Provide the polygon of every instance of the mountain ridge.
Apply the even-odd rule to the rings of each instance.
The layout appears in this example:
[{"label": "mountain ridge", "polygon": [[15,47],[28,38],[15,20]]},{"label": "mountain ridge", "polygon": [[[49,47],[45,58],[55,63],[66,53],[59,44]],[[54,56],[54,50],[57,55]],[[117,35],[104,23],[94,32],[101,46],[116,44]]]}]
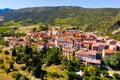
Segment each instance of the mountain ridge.
[{"label": "mountain ridge", "polygon": [[120,20],[120,8],[86,8],[75,6],[59,6],[55,7],[38,7],[24,8],[10,11],[2,13],[0,13],[0,16],[4,16],[4,22],[12,20],[16,21],[14,22],[22,21],[22,25],[30,24],[34,24],[42,22],[42,23],[47,24],[54,25],[65,26],[72,25],[70,26],[75,26],[79,29],[81,29],[85,31],[97,31],[101,33],[102,32],[110,32],[120,27],[119,26],[119,25],[112,27],[116,22]]},{"label": "mountain ridge", "polygon": [[7,8],[3,8],[5,9],[0,9],[0,13],[5,12],[12,11],[14,9]]}]

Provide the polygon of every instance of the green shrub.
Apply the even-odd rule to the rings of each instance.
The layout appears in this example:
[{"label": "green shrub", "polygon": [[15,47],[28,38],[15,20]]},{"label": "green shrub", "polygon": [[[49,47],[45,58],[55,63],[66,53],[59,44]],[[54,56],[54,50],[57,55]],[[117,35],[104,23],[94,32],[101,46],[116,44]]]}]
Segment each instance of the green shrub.
[{"label": "green shrub", "polygon": [[48,75],[52,77],[59,78],[60,76],[58,73],[54,72],[50,73],[49,71]]},{"label": "green shrub", "polygon": [[3,59],[0,58],[0,64],[3,64]]},{"label": "green shrub", "polygon": [[0,49],[0,53],[2,53],[2,49]]},{"label": "green shrub", "polygon": [[21,70],[25,70],[27,68],[25,66],[21,66]]},{"label": "green shrub", "polygon": [[120,79],[120,74],[116,73],[113,73],[113,77],[118,80]]},{"label": "green shrub", "polygon": [[26,76],[22,76],[17,80],[29,80]]},{"label": "green shrub", "polygon": [[9,51],[8,50],[4,50],[4,54],[9,54]]},{"label": "green shrub", "polygon": [[8,73],[10,72],[10,68],[5,68],[5,73],[9,74]]},{"label": "green shrub", "polygon": [[6,67],[3,65],[2,64],[1,69],[4,69]]},{"label": "green shrub", "polygon": [[79,78],[77,77],[81,76],[73,72],[69,71],[67,74],[69,78],[69,80],[73,80]]},{"label": "green shrub", "polygon": [[105,77],[109,75],[109,74],[106,70],[102,70],[101,72],[104,77],[105,75]]},{"label": "green shrub", "polygon": [[15,78],[17,80],[22,76],[19,72],[15,72],[17,73],[13,73],[12,78]]}]

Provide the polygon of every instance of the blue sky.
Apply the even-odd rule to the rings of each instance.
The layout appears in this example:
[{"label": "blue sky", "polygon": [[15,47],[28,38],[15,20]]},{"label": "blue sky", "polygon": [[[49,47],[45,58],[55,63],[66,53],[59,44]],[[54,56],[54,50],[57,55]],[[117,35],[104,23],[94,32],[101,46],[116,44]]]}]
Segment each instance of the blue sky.
[{"label": "blue sky", "polygon": [[78,6],[88,8],[120,8],[120,0],[0,0],[0,9],[5,8],[9,8],[16,9],[30,7],[34,7],[49,6]]}]

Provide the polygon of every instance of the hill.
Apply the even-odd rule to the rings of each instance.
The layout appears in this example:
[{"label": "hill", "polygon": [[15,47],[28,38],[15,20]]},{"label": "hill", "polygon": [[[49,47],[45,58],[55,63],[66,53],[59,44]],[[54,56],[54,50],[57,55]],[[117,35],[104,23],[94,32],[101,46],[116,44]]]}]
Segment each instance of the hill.
[{"label": "hill", "polygon": [[15,22],[22,21],[23,21],[22,24],[24,25],[33,24],[37,23],[42,22],[45,24],[58,25],[62,26],[66,26],[71,25],[83,30],[88,31],[95,31],[102,35],[106,33],[114,31],[114,30],[119,28],[119,25],[113,25],[120,21],[120,9],[115,8],[99,8],[95,9],[89,8],[76,7],[70,6],[62,6],[60,7],[40,7],[26,8],[15,10],[10,11],[8,12],[0,13],[0,16],[4,16],[4,20],[5,22],[7,21],[14,20]]},{"label": "hill", "polygon": [[12,11],[12,9],[8,8],[3,8],[5,9],[0,9],[0,13],[9,12],[7,11]]}]

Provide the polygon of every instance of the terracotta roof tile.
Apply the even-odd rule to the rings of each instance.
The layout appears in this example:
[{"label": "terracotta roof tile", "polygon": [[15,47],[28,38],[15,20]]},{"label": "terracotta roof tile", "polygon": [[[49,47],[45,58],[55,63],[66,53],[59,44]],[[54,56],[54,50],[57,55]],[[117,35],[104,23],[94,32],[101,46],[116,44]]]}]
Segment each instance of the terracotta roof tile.
[{"label": "terracotta roof tile", "polygon": [[50,46],[54,46],[56,45],[52,42],[49,42],[45,45]]},{"label": "terracotta roof tile", "polygon": [[44,45],[46,43],[44,41],[40,41],[39,43],[40,45]]},{"label": "terracotta roof tile", "polygon": [[76,32],[75,35],[75,37],[80,37],[81,35],[81,33],[80,32]]},{"label": "terracotta roof tile", "polygon": [[76,54],[80,54],[87,55],[91,54],[92,55],[96,55],[97,52],[94,50],[80,50],[74,53]]},{"label": "terracotta roof tile", "polygon": [[113,54],[115,52],[112,50],[108,49],[104,49],[104,52],[107,54]]}]

